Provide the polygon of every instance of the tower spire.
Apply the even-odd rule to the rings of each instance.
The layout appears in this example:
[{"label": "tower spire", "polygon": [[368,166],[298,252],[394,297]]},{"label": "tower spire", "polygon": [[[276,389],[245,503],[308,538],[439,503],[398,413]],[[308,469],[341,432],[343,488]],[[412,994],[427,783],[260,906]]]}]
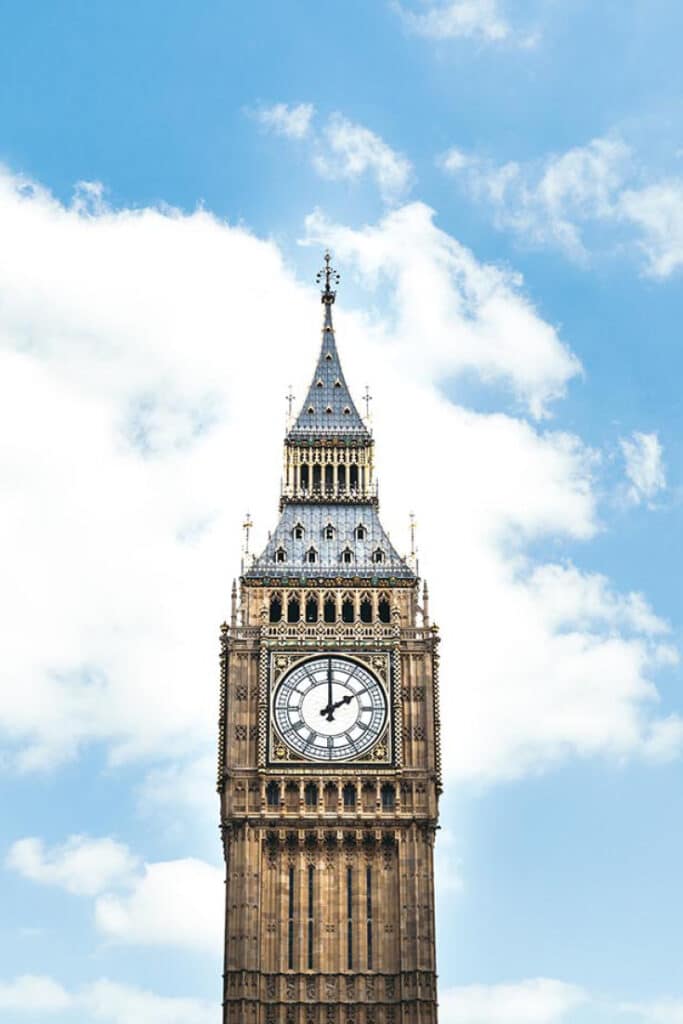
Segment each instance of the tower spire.
[{"label": "tower spire", "polygon": [[359,443],[371,443],[371,435],[368,427],[360,417],[345,381],[336,345],[332,316],[332,307],[336,298],[336,287],[340,280],[340,275],[332,265],[331,253],[326,249],[324,256],[324,265],[316,276],[316,282],[321,286],[321,299],[324,309],[324,319],[322,331],[322,344],[314,376],[299,414],[287,432],[287,440],[296,442],[340,438]]}]

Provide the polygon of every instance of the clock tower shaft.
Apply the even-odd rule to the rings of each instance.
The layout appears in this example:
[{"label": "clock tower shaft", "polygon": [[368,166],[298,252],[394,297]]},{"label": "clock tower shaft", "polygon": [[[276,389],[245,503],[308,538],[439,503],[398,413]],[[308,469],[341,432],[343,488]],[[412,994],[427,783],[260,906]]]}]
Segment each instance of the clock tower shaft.
[{"label": "clock tower shaft", "polygon": [[341,370],[331,318],[336,277],[326,254],[322,298],[325,312],[321,353],[305,403],[287,432],[279,522],[263,553],[245,562],[238,586],[234,584],[230,622],[222,626],[218,785],[226,869],[226,896],[223,1024],[437,1024],[433,852],[440,787],[438,692],[438,631],[429,621],[427,586],[420,587],[415,565],[398,555],[380,524],[373,472],[373,440],[352,399]]}]

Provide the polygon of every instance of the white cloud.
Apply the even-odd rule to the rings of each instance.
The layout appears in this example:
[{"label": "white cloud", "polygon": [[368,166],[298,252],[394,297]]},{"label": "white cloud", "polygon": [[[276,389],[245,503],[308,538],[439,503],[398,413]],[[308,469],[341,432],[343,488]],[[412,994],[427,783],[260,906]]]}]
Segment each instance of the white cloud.
[{"label": "white cloud", "polygon": [[588,994],[579,987],[552,979],[538,978],[511,984],[465,986],[445,990],[440,997],[440,1019],[443,1024],[560,1024],[570,1011],[588,1001]]},{"label": "white cloud", "polygon": [[188,858],[179,860],[146,864],[143,876],[137,879],[131,892],[124,895],[107,894],[98,898],[95,907],[95,918],[98,929],[106,936],[121,943],[136,945],[168,945],[214,953],[221,947],[223,922],[223,875],[221,870],[197,859]]},{"label": "white cloud", "polygon": [[165,997],[134,987],[101,980],[83,990],[79,998],[80,1003],[93,1019],[111,1024],[215,1024],[219,1007],[201,1000],[177,997]]},{"label": "white cloud", "polygon": [[[247,500],[256,522],[255,547],[275,523],[284,391],[294,372],[295,390],[301,397],[317,353],[320,311],[314,291],[297,284],[275,247],[202,211],[74,209],[6,173],[0,177],[0,371],[0,467],[4,586],[0,603],[4,645],[0,732],[6,757],[23,770],[53,767],[93,742],[103,745],[112,761],[143,759],[152,770],[141,799],[158,804],[163,783],[190,771],[205,778],[215,749],[217,624],[229,613],[230,578],[237,571],[240,528]],[[444,720],[447,778],[500,779],[539,769],[567,755],[672,756],[680,746],[680,721],[658,716],[655,673],[669,658],[665,629],[643,599],[618,594],[606,583],[561,565],[551,584],[525,556],[526,544],[537,539],[582,540],[598,529],[594,480],[600,464],[579,438],[526,422],[524,412],[547,417],[581,367],[555,329],[539,317],[515,274],[486,265],[435,225],[431,210],[414,202],[359,231],[311,217],[308,240],[332,244],[345,275],[355,270],[378,308],[372,319],[340,300],[335,311],[344,363],[356,394],[367,380],[373,389],[385,518],[400,545],[407,493],[419,502],[422,566],[431,581],[433,612],[443,628]],[[102,897],[97,918],[109,936],[149,942],[177,927],[155,925],[162,873],[195,878],[202,893],[218,882],[215,868],[151,866],[129,895]],[[492,415],[473,412],[445,395],[460,395],[469,377],[507,389],[518,410]],[[204,906],[184,931],[198,947],[217,925]]]},{"label": "white cloud", "polygon": [[655,277],[667,278],[683,264],[683,183],[679,178],[646,185],[637,185],[638,170],[632,149],[616,136],[593,139],[585,145],[527,163],[510,162],[500,165],[453,147],[439,158],[440,167],[463,182],[470,194],[491,209],[497,226],[514,231],[526,244],[557,246],[573,259],[586,260],[594,249],[624,245],[620,231],[630,232],[626,239],[646,256],[645,272]]},{"label": "white cloud", "polygon": [[635,224],[641,231],[639,243],[646,257],[649,273],[654,277],[666,278],[683,265],[683,181],[678,179],[661,182],[639,189],[626,189],[620,198],[620,213],[623,220]]},{"label": "white cloud", "polygon": [[421,13],[396,5],[408,29],[418,35],[428,38],[442,40],[461,38],[476,38],[492,43],[515,42],[519,45],[530,46],[537,42],[537,34],[533,33],[522,34],[515,32],[502,12],[500,3],[496,0],[441,0],[441,2],[432,3]]},{"label": "white cloud", "polygon": [[394,203],[409,189],[413,175],[412,165],[407,158],[390,147],[379,135],[362,125],[353,122],[338,113],[333,113],[317,133],[311,129],[314,108],[312,104],[302,104],[292,108],[280,103],[256,112],[257,120],[276,134],[295,140],[311,139],[311,158],[313,167],[321,176],[330,180],[356,181],[367,175],[374,181],[384,201]]},{"label": "white cloud", "polygon": [[25,975],[8,982],[0,982],[0,1012],[12,1011],[14,1019],[24,1019],[24,1014],[43,1014],[58,1013],[62,1020],[64,1011],[74,1011],[68,1018],[82,1022],[84,1013],[88,1013],[88,1019],[113,1024],[214,1024],[218,1007],[206,1002],[188,998],[162,996],[131,986],[119,984],[103,979],[69,993],[61,984],[46,976]]},{"label": "white cloud", "polygon": [[314,159],[314,165],[321,175],[334,180],[339,179],[356,180],[367,172],[373,177],[384,199],[390,201],[397,199],[407,190],[412,174],[412,166],[406,158],[394,150],[376,134],[363,126],[352,122],[338,114],[334,114],[328,121],[324,131],[324,138]]},{"label": "white cloud", "polygon": [[683,1000],[677,999],[662,999],[646,1003],[624,1003],[619,1008],[622,1013],[629,1016],[633,1020],[637,1019],[645,1024],[683,1024]]},{"label": "white cloud", "polygon": [[527,243],[557,245],[574,258],[585,258],[586,252],[580,230],[581,223],[616,215],[616,194],[622,183],[631,154],[627,146],[618,139],[598,138],[581,147],[575,148],[537,163],[523,164],[511,162],[498,166],[489,161],[468,155],[454,148],[446,152],[440,160],[441,166],[449,173],[461,176],[472,195],[493,209],[496,222],[500,227],[510,228],[521,235]]},{"label": "white cloud", "polygon": [[70,996],[62,986],[48,977],[35,975],[23,975],[9,982],[0,981],[0,1012],[9,1011],[22,1015],[26,1013],[41,1013],[60,1012],[68,1008],[72,1001]]},{"label": "white cloud", "polygon": [[131,879],[138,863],[126,846],[110,838],[93,839],[77,835],[71,837],[63,844],[47,850],[41,839],[33,837],[24,838],[13,843],[6,857],[6,866],[32,881],[60,887],[71,893],[83,895],[95,895],[112,886],[124,883]]},{"label": "white cloud", "polygon": [[310,132],[311,124],[315,111],[313,104],[309,103],[303,103],[291,106],[284,103],[278,103],[269,107],[261,108],[255,112],[255,117],[265,128],[277,135],[298,140],[304,139]]},{"label": "white cloud", "polygon": [[666,488],[666,476],[663,461],[663,452],[661,444],[656,433],[645,433],[635,431],[630,439],[622,438],[620,442],[625,462],[625,471],[630,484],[628,496],[633,503],[638,504],[644,500],[650,502],[658,493]]}]

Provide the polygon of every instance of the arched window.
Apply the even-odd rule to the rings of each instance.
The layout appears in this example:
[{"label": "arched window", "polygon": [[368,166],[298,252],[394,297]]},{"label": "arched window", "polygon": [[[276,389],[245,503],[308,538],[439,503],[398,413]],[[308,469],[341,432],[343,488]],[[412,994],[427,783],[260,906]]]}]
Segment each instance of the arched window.
[{"label": "arched window", "polygon": [[266,785],[266,801],[268,807],[278,807],[280,803],[279,794],[279,783],[272,781]]},{"label": "arched window", "polygon": [[353,553],[350,548],[346,547],[342,552],[342,562],[345,564],[351,564],[353,557]]},{"label": "arched window", "polygon": [[282,600],[280,594],[273,594],[270,599],[269,620],[272,623],[277,623],[281,621],[282,615]]},{"label": "arched window", "polygon": [[307,490],[309,486],[309,466],[306,464],[300,466],[300,485],[303,490]]},{"label": "arched window", "polygon": [[305,533],[304,528],[301,523],[297,523],[293,530],[293,535],[295,539],[302,539]]},{"label": "arched window", "polygon": [[372,623],[372,605],[368,595],[363,595],[360,605],[360,618],[363,623]]},{"label": "arched window", "polygon": [[380,622],[385,623],[389,623],[391,620],[391,611],[389,603],[386,596],[382,595],[378,603],[378,614]]},{"label": "arched window", "polygon": [[347,594],[342,601],[342,621],[345,623],[352,623],[354,620],[354,607],[352,599]]},{"label": "arched window", "polygon": [[356,807],[356,786],[348,782],[343,789],[343,802],[344,808],[348,810]]},{"label": "arched window", "polygon": [[330,540],[334,539],[335,533],[335,529],[332,524],[328,524],[324,529],[323,533],[326,540]]},{"label": "arched window", "polygon": [[359,477],[357,465],[351,465],[350,470],[350,486],[352,490],[358,490],[358,481]]},{"label": "arched window", "polygon": [[306,562],[311,564],[317,562],[317,553],[314,547],[310,547],[307,552],[305,558]]},{"label": "arched window", "polygon": [[330,361],[332,360],[332,356],[331,353],[327,352],[325,356],[326,361]]},{"label": "arched window", "polygon": [[335,623],[336,619],[336,602],[332,596],[328,595],[325,599],[324,604],[324,621],[327,623]]},{"label": "arched window", "polygon": [[289,599],[287,606],[287,619],[288,623],[298,623],[300,619],[300,604],[297,597],[293,597]]},{"label": "arched window", "polygon": [[286,561],[286,552],[283,547],[279,547],[275,553],[275,561],[278,563],[282,563]]},{"label": "arched window", "polygon": [[286,785],[285,792],[285,806],[287,810],[292,811],[298,810],[299,803],[298,784],[291,782]]},{"label": "arched window", "polygon": [[376,548],[372,555],[372,561],[375,563],[382,563],[384,560],[384,551],[380,548]]},{"label": "arched window", "polygon": [[350,407],[346,406],[343,410],[343,414],[347,416],[351,414],[351,410]]},{"label": "arched window", "polygon": [[318,388],[322,388],[324,387],[324,383],[322,379],[318,379],[316,383],[316,387]]},{"label": "arched window", "polygon": [[305,785],[304,796],[305,805],[310,808],[318,806],[318,786],[314,783],[309,783]]},{"label": "arched window", "polygon": [[321,465],[313,465],[313,488],[314,492],[320,490],[321,484]]},{"label": "arched window", "polygon": [[305,612],[305,619],[306,623],[316,623],[318,620],[318,600],[315,595],[311,595],[306,599]]},{"label": "arched window", "polygon": [[335,784],[331,783],[327,783],[324,790],[324,798],[325,810],[334,812],[337,808],[337,788]]},{"label": "arched window", "polygon": [[313,406],[309,406],[307,411],[309,415],[313,415],[315,414],[315,410]]},{"label": "arched window", "polygon": [[355,535],[358,540],[364,540],[366,536],[367,532],[366,528],[361,524],[356,528]]},{"label": "arched window", "polygon": [[336,379],[334,383],[334,388],[336,389],[341,388],[342,385],[340,380],[338,379]]},{"label": "arched window", "polygon": [[327,406],[325,410],[325,411],[327,415],[331,415],[333,412],[333,410],[331,406]]},{"label": "arched window", "polygon": [[395,808],[395,791],[394,786],[386,782],[381,788],[381,799],[382,809],[385,811],[393,811]]},{"label": "arched window", "polygon": [[375,794],[375,786],[368,782],[363,785],[362,790],[362,806],[364,811],[370,812],[375,810],[376,795]]},{"label": "arched window", "polygon": [[332,464],[326,464],[325,469],[325,486],[327,491],[332,491],[334,487],[334,468]]},{"label": "arched window", "polygon": [[344,492],[346,489],[346,467],[343,465],[339,465],[337,472],[338,487],[340,492]]}]

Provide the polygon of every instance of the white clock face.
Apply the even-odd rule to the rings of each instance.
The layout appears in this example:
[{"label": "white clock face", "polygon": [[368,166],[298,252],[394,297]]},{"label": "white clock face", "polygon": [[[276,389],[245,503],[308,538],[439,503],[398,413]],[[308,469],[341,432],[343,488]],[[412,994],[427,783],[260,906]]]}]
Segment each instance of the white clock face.
[{"label": "white clock face", "polygon": [[278,686],[274,696],[273,711],[276,726],[284,742],[291,750],[308,759],[318,761],[338,761],[356,758],[371,749],[381,736],[387,719],[387,699],[383,688],[377,679],[361,665],[346,658],[322,656],[300,665],[289,673]]}]

